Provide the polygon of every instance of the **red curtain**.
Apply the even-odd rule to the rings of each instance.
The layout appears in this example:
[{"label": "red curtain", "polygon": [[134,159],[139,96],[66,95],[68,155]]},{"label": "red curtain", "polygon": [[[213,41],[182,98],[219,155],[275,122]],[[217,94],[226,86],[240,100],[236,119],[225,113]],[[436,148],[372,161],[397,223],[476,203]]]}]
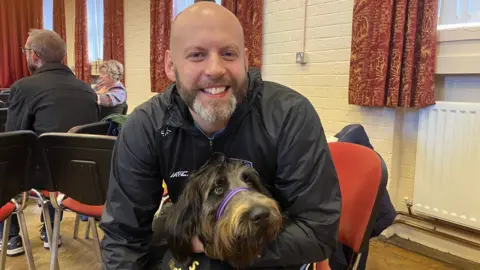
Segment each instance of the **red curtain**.
[{"label": "red curtain", "polygon": [[[65,6],[64,1],[66,0],[53,0],[53,30],[60,35],[60,37],[66,42],[66,31],[65,12]],[[65,58],[63,62],[65,65],[68,65],[67,61],[67,57],[65,55]]]},{"label": "red curtain", "polygon": [[262,26],[263,22],[263,0],[222,0],[222,5],[234,13],[240,21],[244,31],[245,45],[249,52],[249,66],[261,69],[262,61],[262,42],[263,30]]},{"label": "red curtain", "polygon": [[8,88],[17,80],[29,75],[25,57],[22,53],[20,47],[24,47],[27,39],[30,28],[43,28],[43,12],[42,1],[34,0],[21,0],[9,1],[1,0],[0,3],[0,88]]},{"label": "red curtain", "polygon": [[150,36],[152,37],[150,43],[150,51],[151,91],[154,92],[162,92],[166,87],[172,83],[166,75],[164,65],[165,51],[169,48],[170,30],[172,19],[172,13],[173,5],[172,0],[151,0],[150,3]]},{"label": "red curtain", "polygon": [[438,0],[366,0],[362,1],[355,1],[353,20],[349,91],[349,104],[368,106],[411,107],[419,108],[435,104],[435,88],[436,35]]},{"label": "red curtain", "polygon": [[87,9],[87,0],[76,0],[75,3],[75,70],[76,76],[80,79],[84,81],[88,84],[90,84],[90,77],[91,73],[90,69],[90,65],[88,57],[88,42]]},{"label": "red curtain", "polygon": [[124,47],[124,0],[104,0],[104,46],[103,59],[108,60],[112,59],[118,61],[124,65],[124,72],[122,82],[125,83],[125,63],[124,54],[125,56]]}]

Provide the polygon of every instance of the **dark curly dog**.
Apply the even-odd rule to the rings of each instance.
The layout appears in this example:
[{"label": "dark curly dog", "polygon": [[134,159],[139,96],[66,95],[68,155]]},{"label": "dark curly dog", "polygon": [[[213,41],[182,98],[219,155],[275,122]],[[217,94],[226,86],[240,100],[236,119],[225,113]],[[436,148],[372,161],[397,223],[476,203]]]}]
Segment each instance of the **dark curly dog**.
[{"label": "dark curly dog", "polygon": [[206,255],[211,258],[227,262],[236,267],[244,267],[252,264],[269,242],[275,239],[281,229],[283,219],[276,201],[272,199],[267,190],[263,187],[258,174],[256,170],[237,161],[226,158],[223,154],[215,153],[208,162],[197,171],[191,175],[177,203],[173,205],[166,215],[165,229],[168,236],[168,244],[176,261],[185,265],[191,263],[192,253],[191,238],[197,234],[204,244]]}]

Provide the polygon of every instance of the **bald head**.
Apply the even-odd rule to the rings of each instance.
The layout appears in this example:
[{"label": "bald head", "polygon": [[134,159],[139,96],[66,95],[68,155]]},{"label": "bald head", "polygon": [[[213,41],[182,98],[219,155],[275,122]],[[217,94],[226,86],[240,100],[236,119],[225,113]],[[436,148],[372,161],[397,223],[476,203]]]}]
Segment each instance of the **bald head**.
[{"label": "bald head", "polygon": [[184,40],[193,29],[204,28],[211,29],[220,28],[231,32],[240,43],[243,50],[244,46],[244,42],[243,29],[238,19],[234,14],[224,7],[214,2],[200,1],[188,7],[177,15],[172,25],[170,39],[170,48],[173,52],[176,47],[176,43]]}]

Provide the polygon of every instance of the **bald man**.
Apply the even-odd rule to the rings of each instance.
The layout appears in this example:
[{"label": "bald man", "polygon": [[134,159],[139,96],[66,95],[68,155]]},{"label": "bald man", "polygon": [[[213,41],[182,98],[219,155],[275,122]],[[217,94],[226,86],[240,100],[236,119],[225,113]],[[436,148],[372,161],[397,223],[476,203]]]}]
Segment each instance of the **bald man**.
[{"label": "bald man", "polygon": [[[341,204],[339,184],[319,116],[308,99],[286,86],[262,80],[259,70],[248,68],[248,50],[244,45],[243,30],[237,18],[229,11],[216,3],[200,2],[191,6],[178,15],[172,26],[170,49],[166,51],[165,69],[168,76],[174,83],[162,92],[136,108],[130,115],[122,130],[114,151],[108,194],[100,226],[106,232],[102,244],[102,251],[106,269],[146,269],[147,258],[162,259],[163,253],[149,253],[152,236],[152,221],[159,206],[163,191],[162,178],[166,183],[171,200],[175,203],[187,180],[189,173],[197,169],[208,160],[212,152],[222,152],[229,157],[242,160],[255,168],[287,216],[283,231],[264,251],[251,269],[299,269],[306,264],[326,260],[336,246]],[[192,237],[192,252],[203,253],[203,246],[198,237]]]}]

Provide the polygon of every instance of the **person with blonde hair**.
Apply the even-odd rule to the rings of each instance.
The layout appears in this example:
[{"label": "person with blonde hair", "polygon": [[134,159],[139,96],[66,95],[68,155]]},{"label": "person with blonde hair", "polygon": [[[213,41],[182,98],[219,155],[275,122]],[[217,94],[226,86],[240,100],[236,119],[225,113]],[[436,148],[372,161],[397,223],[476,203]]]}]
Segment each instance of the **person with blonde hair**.
[{"label": "person with blonde hair", "polygon": [[122,64],[115,60],[106,60],[101,64],[99,68],[100,77],[95,87],[95,90],[97,94],[97,102],[101,107],[101,111],[102,118],[106,116],[111,113],[121,113],[123,106],[126,102],[127,96],[126,87],[122,84],[121,80],[123,76],[124,69]]}]

